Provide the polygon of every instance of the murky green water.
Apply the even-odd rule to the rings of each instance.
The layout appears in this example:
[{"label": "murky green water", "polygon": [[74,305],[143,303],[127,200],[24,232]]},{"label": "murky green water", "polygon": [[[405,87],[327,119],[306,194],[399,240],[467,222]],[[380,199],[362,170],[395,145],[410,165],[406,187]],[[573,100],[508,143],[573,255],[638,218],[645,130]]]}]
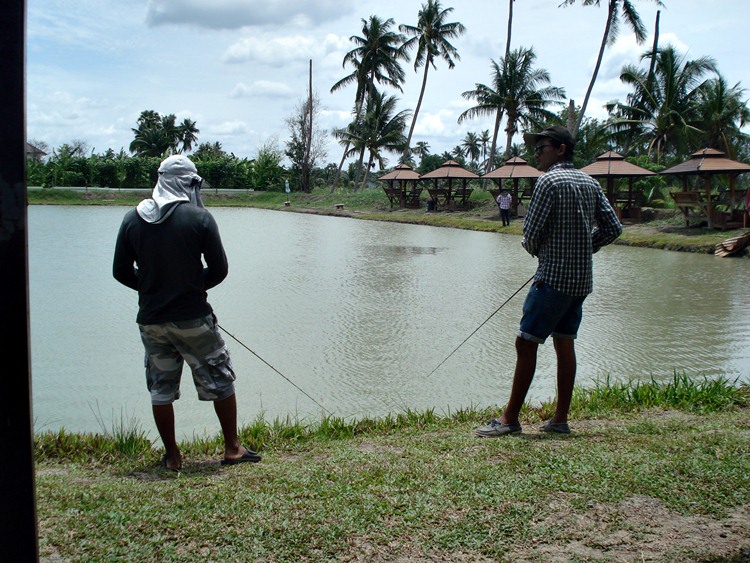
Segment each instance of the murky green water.
[{"label": "murky green water", "polygon": [[[515,356],[513,345],[525,290],[518,294],[431,377],[426,375],[532,275],[536,262],[522,250],[516,236],[257,210],[214,208],[231,265],[228,279],[208,295],[222,325],[331,412],[341,416],[380,415],[409,408],[435,407],[439,412],[462,407],[501,404],[507,399]],[[96,431],[133,416],[155,437],[143,372],[143,354],[135,321],[137,296],[111,278],[111,259],[115,237],[126,208],[31,206],[29,212],[32,357],[36,430],[64,428],[76,431]],[[719,375],[750,378],[750,317],[747,313],[750,261],[709,256],[610,246],[596,255],[595,292],[586,302],[578,344],[579,384],[584,385],[608,374],[615,378],[670,378],[675,370],[695,377]],[[322,409],[227,336],[237,373],[240,423],[257,417],[318,417]],[[182,397],[175,406],[181,435],[219,432],[211,406],[197,401],[189,374],[185,374]],[[530,400],[541,400],[554,396],[554,353],[550,342],[542,348]]]}]

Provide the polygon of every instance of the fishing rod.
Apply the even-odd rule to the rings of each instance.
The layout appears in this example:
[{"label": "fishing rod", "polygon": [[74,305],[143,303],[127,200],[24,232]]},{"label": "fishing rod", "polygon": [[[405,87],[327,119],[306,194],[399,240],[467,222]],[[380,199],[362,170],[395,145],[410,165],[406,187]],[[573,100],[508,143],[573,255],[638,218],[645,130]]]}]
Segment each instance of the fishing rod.
[{"label": "fishing rod", "polygon": [[217,323],[218,327],[248,351],[279,375],[318,406],[329,415],[334,415],[314,398],[268,362],[250,348],[235,336],[224,328],[224,327]]},{"label": "fishing rod", "polygon": [[531,277],[511,295],[483,322],[470,334],[443,360],[426,376],[429,378],[433,374],[461,347],[477,332],[497,313],[517,294],[534,279],[535,275]]}]

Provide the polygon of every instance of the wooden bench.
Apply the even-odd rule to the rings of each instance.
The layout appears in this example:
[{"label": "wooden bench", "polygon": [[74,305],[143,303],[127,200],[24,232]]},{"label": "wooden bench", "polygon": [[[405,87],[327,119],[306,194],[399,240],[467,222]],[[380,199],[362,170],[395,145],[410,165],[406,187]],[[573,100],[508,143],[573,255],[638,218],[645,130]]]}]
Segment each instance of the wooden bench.
[{"label": "wooden bench", "polygon": [[384,187],[384,191],[389,200],[391,208],[393,208],[394,204],[401,206],[402,196],[402,191],[400,188],[396,188]]},{"label": "wooden bench", "polygon": [[345,204],[341,203],[337,203],[339,204],[335,204],[335,208],[338,210],[343,210],[345,206]]},{"label": "wooden bench", "polygon": [[437,210],[442,206],[447,206],[450,200],[450,190],[443,188],[428,188],[428,192],[431,198],[434,203],[434,209]]},{"label": "wooden bench", "polygon": [[404,206],[410,208],[420,208],[420,195],[424,188],[415,188],[410,191],[407,191],[405,194]]},{"label": "wooden bench", "polygon": [[615,203],[614,207],[619,220],[621,221],[628,220],[631,222],[641,222],[642,193],[637,191],[621,191],[614,194]]},{"label": "wooden bench", "polygon": [[473,191],[473,188],[459,188],[452,194],[452,198],[456,207],[464,207],[468,204],[468,200],[470,196]]},{"label": "wooden bench", "polygon": [[708,210],[706,201],[702,194],[696,191],[690,191],[686,192],[670,192],[670,196],[674,199],[676,205],[685,217],[685,226],[690,226],[690,218],[695,217],[703,219],[708,219]]}]

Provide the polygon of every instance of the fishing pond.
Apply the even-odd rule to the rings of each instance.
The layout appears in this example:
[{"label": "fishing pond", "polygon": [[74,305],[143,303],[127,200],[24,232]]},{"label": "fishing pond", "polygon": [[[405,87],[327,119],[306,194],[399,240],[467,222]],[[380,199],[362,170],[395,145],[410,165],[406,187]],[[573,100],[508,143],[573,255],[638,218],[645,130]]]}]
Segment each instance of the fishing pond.
[{"label": "fishing pond", "polygon": [[[522,249],[519,236],[245,208],[210,208],[220,228],[230,265],[228,279],[208,293],[220,325],[278,371],[272,369],[225,333],[237,375],[238,423],[251,423],[256,417],[315,421],[327,413],[349,418],[434,408],[437,413],[504,404],[509,394],[515,358],[514,341],[526,291],[525,287],[487,322],[488,317],[533,275],[537,262]],[[143,352],[136,323],[137,294],[115,282],[111,274],[113,247],[126,207],[60,206],[33,205],[29,209],[29,257],[33,412],[36,432],[63,428],[79,432],[98,432],[135,421],[152,437],[157,437],[145,384]],[[725,376],[747,381],[750,376],[750,317],[747,302],[750,260],[611,245],[595,255],[595,291],[584,303],[584,318],[577,343],[578,385],[587,386],[599,380],[670,380],[675,372],[694,378]],[[212,407],[198,400],[187,368],[175,410],[180,437],[214,435],[220,431]],[[540,348],[537,373],[528,398],[532,403],[555,397],[555,358],[551,340]],[[434,373],[429,373],[484,322],[483,326]]]}]

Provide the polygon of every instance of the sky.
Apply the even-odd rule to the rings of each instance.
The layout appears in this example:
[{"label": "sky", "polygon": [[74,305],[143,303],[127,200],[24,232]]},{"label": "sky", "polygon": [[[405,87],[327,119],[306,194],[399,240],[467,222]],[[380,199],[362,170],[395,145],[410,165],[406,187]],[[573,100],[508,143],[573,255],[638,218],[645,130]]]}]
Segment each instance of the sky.
[{"label": "sky", "polygon": [[[42,141],[52,149],[75,140],[84,140],[91,152],[128,150],[139,113],[147,109],[195,121],[199,130],[198,142],[220,143],[223,149],[241,158],[253,158],[260,147],[270,144],[282,149],[289,136],[286,121],[307,95],[310,59],[313,67],[313,89],[320,98],[322,110],[317,126],[328,131],[348,125],[354,100],[354,85],[332,94],[329,88],[353,69],[341,66],[345,54],[355,47],[349,37],[362,34],[362,20],[374,15],[415,26],[422,0],[50,0],[27,0],[26,96],[28,141]],[[470,132],[493,131],[490,117],[457,122],[457,116],[474,104],[460,95],[481,83],[490,83],[490,64],[504,54],[507,30],[508,0],[441,0],[443,8],[453,8],[447,20],[462,22],[467,31],[452,42],[461,56],[452,70],[440,59],[430,71],[412,142],[426,141],[432,154],[451,150]],[[568,99],[581,104],[593,70],[606,20],[606,0],[601,7],[559,6],[562,0],[515,0],[511,48],[534,47],[537,67],[548,70],[553,85],[564,88]],[[744,42],[750,17],[749,0],[662,0],[659,44],[673,44],[690,59],[711,56],[728,82],[750,89],[750,68]],[[651,47],[657,7],[655,0],[632,0],[650,34],[640,47],[624,24],[617,42],[608,48],[586,113],[588,117],[605,118],[604,102],[624,98],[629,91],[618,78],[623,64],[639,64],[641,54]],[[399,98],[398,110],[414,111],[421,86],[423,67],[415,71],[412,62],[403,64],[407,79],[402,92],[386,89]],[[325,163],[340,161],[342,148],[331,138]]]}]

